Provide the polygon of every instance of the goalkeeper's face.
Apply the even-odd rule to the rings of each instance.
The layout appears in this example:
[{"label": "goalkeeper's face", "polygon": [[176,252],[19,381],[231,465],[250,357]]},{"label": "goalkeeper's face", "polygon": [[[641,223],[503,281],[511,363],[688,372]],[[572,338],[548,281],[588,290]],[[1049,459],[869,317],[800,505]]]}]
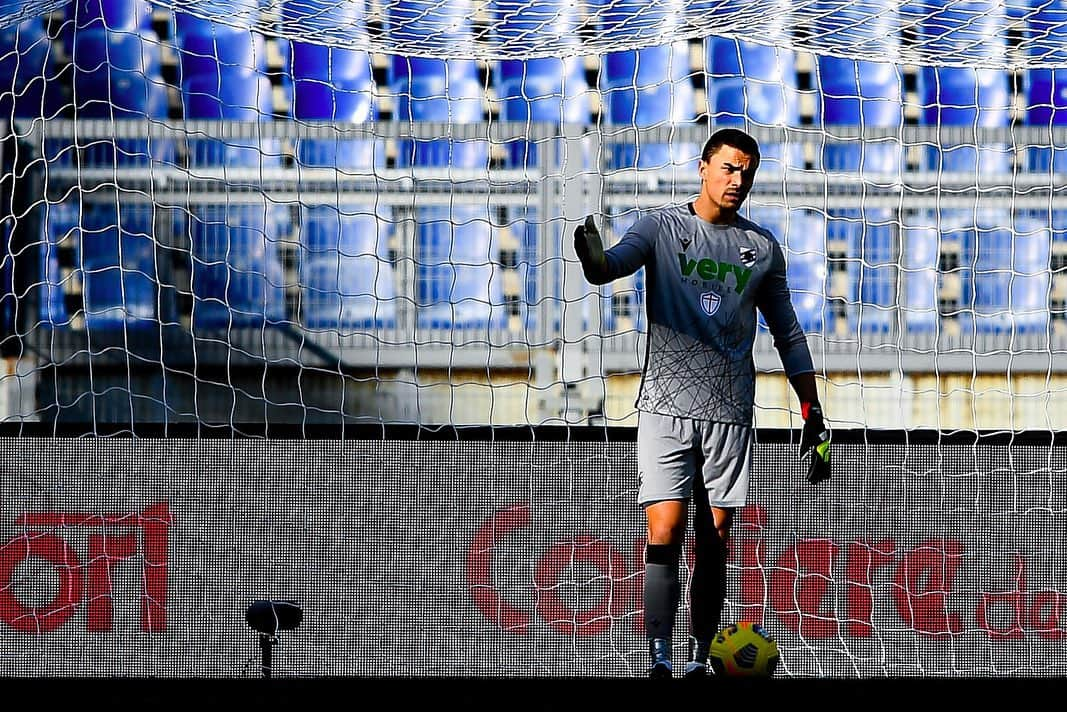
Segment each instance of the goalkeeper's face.
[{"label": "goalkeeper's face", "polygon": [[729,215],[735,213],[743,203],[752,187],[760,159],[734,147],[723,145],[706,160],[700,160],[699,169],[702,182],[702,193],[722,214]]}]

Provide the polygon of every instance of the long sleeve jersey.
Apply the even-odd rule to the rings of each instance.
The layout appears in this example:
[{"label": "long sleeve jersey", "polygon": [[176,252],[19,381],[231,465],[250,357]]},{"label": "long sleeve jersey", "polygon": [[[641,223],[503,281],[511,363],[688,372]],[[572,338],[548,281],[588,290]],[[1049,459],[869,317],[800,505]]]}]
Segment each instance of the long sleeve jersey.
[{"label": "long sleeve jersey", "polygon": [[739,215],[731,225],[711,224],[694,214],[691,205],[656,209],[635,222],[617,244],[605,251],[605,269],[590,279],[600,285],[646,268],[646,304],[648,331],[642,377],[635,405],[641,411],[728,423],[752,424],[756,378],[753,353],[758,308],[767,323],[787,376],[814,371],[811,354],[790,298],[783,251],[771,232]]}]

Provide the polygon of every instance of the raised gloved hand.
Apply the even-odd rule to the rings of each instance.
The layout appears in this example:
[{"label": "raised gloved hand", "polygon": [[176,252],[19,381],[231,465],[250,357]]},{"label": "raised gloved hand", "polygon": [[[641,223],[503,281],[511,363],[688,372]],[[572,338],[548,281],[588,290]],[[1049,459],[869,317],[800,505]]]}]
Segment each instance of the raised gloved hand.
[{"label": "raised gloved hand", "polygon": [[801,403],[801,410],[804,421],[798,455],[802,458],[810,451],[811,457],[807,472],[807,479],[813,485],[831,477],[830,443],[831,435],[825,423],[821,407],[816,403]]},{"label": "raised gloved hand", "polygon": [[604,250],[601,236],[592,216],[586,216],[584,223],[577,226],[574,233],[574,245],[576,253],[581,263],[587,280],[597,283],[601,282],[605,265]]}]

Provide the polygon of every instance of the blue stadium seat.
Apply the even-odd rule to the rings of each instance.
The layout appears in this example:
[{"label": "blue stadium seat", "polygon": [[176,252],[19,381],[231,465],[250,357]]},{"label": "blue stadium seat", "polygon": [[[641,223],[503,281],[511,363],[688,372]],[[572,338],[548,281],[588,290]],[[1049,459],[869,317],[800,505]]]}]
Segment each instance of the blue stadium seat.
[{"label": "blue stadium seat", "polygon": [[[503,60],[498,64],[499,71],[496,87],[497,97],[501,104],[500,120],[514,122],[543,122],[558,125],[565,123],[583,124],[589,122],[590,110],[584,63],[581,57],[570,57],[565,59],[543,58],[524,60]],[[538,146],[534,141],[519,140],[510,143],[507,148],[507,166],[514,168],[539,166]],[[569,156],[567,160],[581,160]]]},{"label": "blue stadium seat", "polygon": [[331,205],[303,206],[301,210],[300,255],[300,283],[303,289],[302,300],[303,324],[309,329],[354,330],[392,328],[396,322],[396,289],[394,269],[389,260],[388,247],[390,222],[378,213],[374,205],[343,204],[339,207]]},{"label": "blue stadium seat", "polygon": [[982,217],[977,226],[973,272],[974,318],[976,331],[990,333],[1022,333],[1045,332],[1049,319],[1050,260],[1051,244],[1050,234],[1045,223],[1028,217],[1015,220],[1013,232],[1010,215],[1004,211]]},{"label": "blue stadium seat", "polygon": [[939,238],[939,266],[940,270],[939,291],[942,316],[954,321],[963,333],[973,333],[975,329],[974,292],[974,277],[975,249],[977,238],[977,225],[973,210],[951,208],[942,210],[935,215]]},{"label": "blue stadium seat", "polygon": [[[1049,263],[1051,248],[1050,234],[1044,222],[1023,216],[1014,221],[1010,213],[1003,209],[983,209],[977,212],[959,209],[941,210],[940,221],[941,260],[946,255],[956,255],[948,266],[942,267],[942,280],[959,279],[959,289],[956,321],[963,333],[1001,333],[1045,331],[1048,317]],[[945,294],[944,284],[941,296],[951,298],[957,295]]]},{"label": "blue stadium seat", "polygon": [[1010,311],[1015,331],[1026,333],[1041,333],[1047,330],[1051,318],[1050,307],[1052,236],[1046,221],[1027,216],[1018,216],[1014,222],[1015,233],[1012,258],[1013,272],[1010,295]]},{"label": "blue stadium seat", "polygon": [[70,56],[76,37],[84,31],[97,31],[134,32],[153,29],[153,8],[149,0],[73,0],[64,6],[64,21],[60,33],[60,40],[65,51]]},{"label": "blue stadium seat", "polygon": [[96,75],[114,71],[136,72],[152,78],[161,78],[161,45],[158,36],[151,30],[117,31],[99,30],[84,30],[78,32],[75,38],[72,60],[76,72],[85,75]]},{"label": "blue stadium seat", "polygon": [[499,250],[485,206],[451,206],[417,208],[416,261],[416,306],[418,327],[425,329],[473,329],[504,326],[507,315],[504,302],[502,279],[499,268]]},{"label": "blue stadium seat", "polygon": [[[903,123],[902,80],[900,69],[894,64],[851,60],[821,54],[818,58],[819,113],[823,123],[831,134],[834,126],[900,127]],[[899,177],[904,166],[902,146],[898,138],[890,137],[883,140],[862,142],[828,143],[822,149],[822,168],[828,171],[858,171]]]},{"label": "blue stadium seat", "polygon": [[[1023,76],[1026,101],[1025,122],[1030,125],[1041,126],[1058,126],[1067,124],[1067,70],[1056,68],[1037,68],[1026,70]],[[1033,44],[1032,53],[1044,55],[1040,58],[1046,62],[1051,61],[1060,66],[1067,66],[1067,26],[1063,23],[1067,13],[1067,0],[1045,0],[1034,2],[1027,20],[1030,35],[1045,38],[1042,42]],[[1027,150],[1027,162],[1030,171],[1067,173],[1067,149],[1061,148],[1033,147]]]},{"label": "blue stadium seat", "polygon": [[936,216],[932,213],[923,213],[916,217],[907,219],[903,225],[901,239],[901,326],[904,332],[934,334],[940,327],[940,247]]},{"label": "blue stadium seat", "polygon": [[[719,37],[709,37],[706,41],[707,94],[711,123],[717,127],[734,126],[741,128],[748,126],[788,127],[800,125],[799,98],[797,84],[795,52],[790,50]],[[789,168],[803,168],[805,164],[803,147],[797,143],[781,144],[761,142],[761,171],[779,171]]]},{"label": "blue stadium seat", "polygon": [[[608,53],[603,57],[602,90],[605,123],[610,126],[644,129],[691,122],[695,116],[694,88],[689,72],[688,42],[682,41],[666,45]],[[699,156],[699,147],[691,144],[672,144],[659,141],[644,141],[639,130],[635,144],[615,144],[609,157],[609,167],[613,169],[630,168],[665,168],[693,164]]]},{"label": "blue stadium seat", "polygon": [[526,0],[519,2],[512,0],[489,0],[486,4],[487,11],[492,20],[495,42],[504,47],[510,46],[514,47],[531,46],[545,38],[554,40],[574,38],[574,43],[578,43],[578,33],[581,23],[579,4],[569,0]]},{"label": "blue stadium seat", "polygon": [[75,21],[75,26],[78,33],[87,30],[101,29],[120,30],[149,29],[152,25],[152,4],[147,0],[71,0],[64,9],[66,18]]},{"label": "blue stadium seat", "polygon": [[[220,64],[218,73],[185,77],[182,82],[182,96],[185,118],[192,120],[266,121],[272,118],[273,92],[269,78],[259,72],[242,68],[226,68]],[[281,164],[280,142],[276,139],[234,139],[190,138],[190,164],[195,165],[223,165],[243,167],[276,166]]]},{"label": "blue stadium seat", "polygon": [[[396,98],[395,119],[401,122],[431,121],[452,124],[479,122],[484,119],[484,88],[478,78],[477,66],[473,60],[444,60],[394,56],[390,85]],[[397,166],[450,166],[454,168],[483,168],[489,165],[489,141],[484,139],[444,138],[425,139],[398,141]],[[450,132],[449,128],[442,128],[442,137]]]},{"label": "blue stadium seat", "polygon": [[55,62],[50,40],[41,17],[35,17],[7,27],[0,30],[0,116],[19,118],[51,117],[57,114],[63,100],[59,82],[55,80]]},{"label": "blue stadium seat", "polygon": [[[782,248],[787,264],[787,278],[797,318],[803,330],[809,333],[823,333],[828,330],[832,331],[827,312],[827,263],[825,218],[819,214],[800,209],[787,209],[773,207],[751,206],[749,210],[749,218],[767,228],[776,236]],[[766,323],[761,313],[759,320],[761,326],[766,329]]]},{"label": "blue stadium seat", "polygon": [[[1057,69],[1030,69],[1025,72],[1024,78],[1026,102],[1025,120],[1028,125],[1039,126],[1058,126],[1067,125],[1067,70]],[[1067,172],[1067,150],[1062,147],[1045,147],[1035,146],[1027,149],[1027,166],[1030,171],[1062,173]]]},{"label": "blue stadium seat", "polygon": [[891,329],[895,321],[896,291],[896,265],[897,261],[895,219],[892,209],[863,209],[831,211],[826,224],[827,241],[842,242],[847,246],[848,309],[847,318],[851,332],[885,332]]},{"label": "blue stadium seat", "polygon": [[286,316],[283,271],[276,241],[270,231],[275,221],[268,204],[230,204],[198,205],[193,208],[192,235],[192,289],[194,300],[192,321],[194,328],[219,329],[261,327],[282,322]]},{"label": "blue stadium seat", "polygon": [[392,0],[384,5],[385,29],[398,45],[431,39],[436,42],[451,44],[469,43],[472,39],[471,27],[475,8],[472,0],[449,0],[445,2],[435,2],[431,7],[423,0]]},{"label": "blue stadium seat", "polygon": [[86,328],[91,329],[141,329],[153,327],[159,323],[157,307],[158,299],[153,216],[154,208],[150,205],[124,205],[120,207],[98,205],[83,211],[78,261],[81,270]]},{"label": "blue stadium seat", "polygon": [[[291,78],[293,86],[292,114],[297,120],[357,123],[377,120],[378,115],[375,97],[375,87],[369,55],[364,51],[329,47],[301,42],[291,42]],[[300,165],[349,169],[368,169],[385,164],[385,149],[372,139],[338,139],[301,139],[297,147],[297,159]]]},{"label": "blue stadium seat", "polygon": [[[507,59],[497,63],[496,90],[501,106],[501,120],[518,122],[587,123],[589,119],[588,85],[585,75],[584,58],[576,55],[560,59],[555,58]],[[531,44],[545,37],[557,42],[560,38],[573,38],[572,44],[577,46],[580,21],[577,5],[569,0],[533,0],[517,4],[509,0],[490,0],[488,7],[491,14],[496,40],[501,43]],[[507,146],[508,166],[516,168],[538,165],[538,145],[529,141],[516,141]]]},{"label": "blue stadium seat", "polygon": [[65,289],[61,279],[59,260],[59,247],[61,243],[77,242],[80,238],[80,207],[74,199],[60,203],[41,203],[43,233],[40,248],[40,260],[41,278],[33,288],[38,317],[44,324],[55,327],[69,326],[70,317],[65,305]]},{"label": "blue stadium seat", "polygon": [[[951,66],[923,66],[918,79],[921,106],[920,122],[925,125],[948,127],[1007,127],[1011,120],[1012,99],[1010,78],[1004,70]],[[1001,58],[1007,53],[1006,18],[1001,0],[973,0],[963,3],[952,0],[929,0],[928,13],[918,28],[917,42],[936,56],[942,57],[965,52],[968,59]],[[1011,147],[1004,143],[985,144],[980,147],[965,139],[953,143],[949,137],[938,146],[928,146],[926,153],[926,167],[931,170],[995,175],[1010,172],[1012,160]]]},{"label": "blue stadium seat", "polygon": [[[76,48],[73,93],[77,117],[85,119],[96,118],[114,120],[167,120],[169,111],[167,86],[160,73],[158,63],[159,46],[129,33],[114,45],[131,50],[113,64],[108,60],[109,50],[96,57],[92,51],[80,53],[84,49],[98,50],[108,42],[104,36],[94,37],[89,32],[79,35]],[[164,138],[121,138],[113,140],[95,139],[84,148],[83,159],[87,165],[114,165],[133,166],[159,162],[173,164],[176,159],[175,140]],[[145,63],[155,63],[154,69],[145,70],[134,68]],[[84,65],[79,62],[90,56]]]},{"label": "blue stadium seat", "polygon": [[264,72],[268,69],[266,39],[262,34],[248,29],[232,27],[218,23],[200,22],[192,29],[178,33],[175,38],[175,47],[179,62],[178,80],[203,74],[216,74],[219,66],[229,69],[247,69]]},{"label": "blue stadium seat", "polygon": [[[1012,102],[1009,78],[1002,70],[955,67],[923,67],[919,79],[921,102],[924,107],[919,120],[925,125],[948,127],[1009,127]],[[931,170],[973,173],[984,175],[1011,173],[1012,148],[1006,143],[988,143],[977,147],[972,139],[954,142],[948,137],[938,146],[927,146],[926,167]]]}]

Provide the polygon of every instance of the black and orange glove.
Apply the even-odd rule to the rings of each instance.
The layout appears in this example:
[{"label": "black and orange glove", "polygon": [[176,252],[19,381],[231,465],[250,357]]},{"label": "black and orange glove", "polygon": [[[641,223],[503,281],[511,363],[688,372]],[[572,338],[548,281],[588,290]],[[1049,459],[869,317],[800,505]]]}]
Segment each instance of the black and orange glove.
[{"label": "black and orange glove", "polygon": [[801,411],[804,421],[798,455],[802,458],[810,451],[811,457],[807,472],[807,480],[813,485],[831,477],[831,467],[830,448],[831,434],[825,423],[821,407],[816,403],[801,403]]}]

